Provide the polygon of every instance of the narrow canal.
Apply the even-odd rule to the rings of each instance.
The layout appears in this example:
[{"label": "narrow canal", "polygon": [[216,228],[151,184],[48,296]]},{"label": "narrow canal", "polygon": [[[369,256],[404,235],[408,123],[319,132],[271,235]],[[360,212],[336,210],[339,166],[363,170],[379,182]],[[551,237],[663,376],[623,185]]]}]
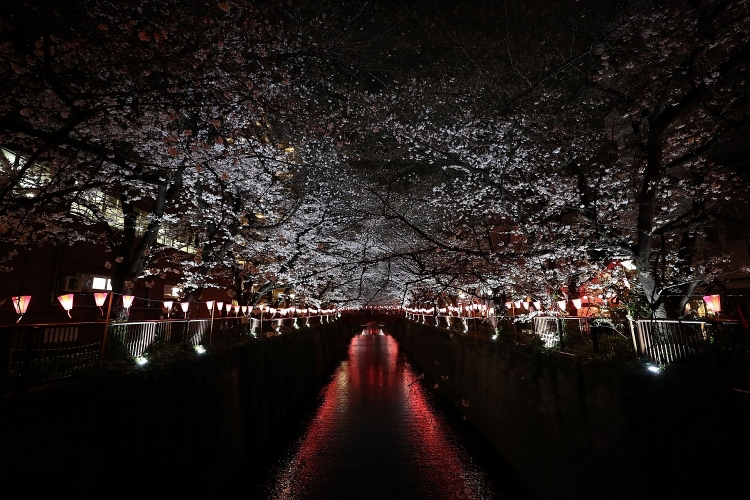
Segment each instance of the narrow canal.
[{"label": "narrow canal", "polygon": [[287,441],[284,452],[270,468],[257,493],[269,499],[385,498],[450,499],[530,498],[529,490],[501,459],[461,418],[460,412],[435,395],[433,388],[408,361],[395,339],[377,327],[369,327],[351,340],[346,359],[342,361],[321,393],[318,406],[307,419],[295,437]]}]

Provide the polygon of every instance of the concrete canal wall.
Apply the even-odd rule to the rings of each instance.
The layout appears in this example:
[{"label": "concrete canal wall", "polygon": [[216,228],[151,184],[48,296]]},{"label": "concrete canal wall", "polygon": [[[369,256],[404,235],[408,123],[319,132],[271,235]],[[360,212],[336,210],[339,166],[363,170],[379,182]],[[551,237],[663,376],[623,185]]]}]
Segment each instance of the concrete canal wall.
[{"label": "concrete canal wall", "polygon": [[659,374],[652,374],[636,363],[586,364],[573,357],[490,340],[476,340],[408,322],[392,325],[393,333],[420,369],[461,409],[469,420],[541,498],[633,498],[663,495],[667,498],[730,497],[745,489],[750,456],[750,395],[734,390],[733,384],[711,374],[711,368],[692,365],[671,366]]},{"label": "concrete canal wall", "polygon": [[60,491],[119,496],[214,492],[231,477],[249,456],[264,453],[262,446],[265,438],[296,405],[305,394],[319,384],[319,378],[340,359],[351,336],[348,325],[340,322],[276,337],[257,340],[200,355],[190,351],[136,371],[110,369],[90,381],[0,402],[0,478],[5,487],[32,494]]}]

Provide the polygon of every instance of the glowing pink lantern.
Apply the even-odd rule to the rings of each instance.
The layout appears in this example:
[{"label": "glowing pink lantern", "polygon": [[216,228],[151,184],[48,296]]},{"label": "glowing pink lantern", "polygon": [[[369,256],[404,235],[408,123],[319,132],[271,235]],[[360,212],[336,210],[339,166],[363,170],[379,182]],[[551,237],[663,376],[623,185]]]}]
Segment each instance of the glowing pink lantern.
[{"label": "glowing pink lantern", "polygon": [[98,307],[103,307],[105,301],[109,293],[105,292],[101,292],[99,293],[94,293],[95,302]]},{"label": "glowing pink lantern", "polygon": [[73,294],[67,294],[56,297],[71,319],[70,311],[73,307]]},{"label": "glowing pink lantern", "polygon": [[582,300],[580,299],[573,299],[572,302],[574,306],[576,309],[580,309],[582,306]]},{"label": "glowing pink lantern", "polygon": [[246,315],[248,307],[249,306],[244,305],[240,307],[243,315]]},{"label": "glowing pink lantern", "polygon": [[21,320],[27,309],[31,298],[31,296],[15,296],[10,298],[12,302],[15,310],[17,314],[21,314],[17,321],[17,324]]},{"label": "glowing pink lantern", "polygon": [[540,301],[536,301],[532,304],[534,304],[534,306],[537,310],[541,310],[541,303]]},{"label": "glowing pink lantern", "polygon": [[227,314],[229,314],[232,307],[232,304],[230,303],[228,303],[225,305]]},{"label": "glowing pink lantern", "polygon": [[507,302],[506,301],[505,306],[507,309],[512,309],[513,305],[512,302]]},{"label": "glowing pink lantern", "polygon": [[720,295],[710,295],[702,297],[709,311],[716,313],[722,312],[721,311]]},{"label": "glowing pink lantern", "polygon": [[234,305],[233,307],[235,315],[237,315],[240,309],[240,306],[238,305]]},{"label": "glowing pink lantern", "polygon": [[517,309],[521,308],[521,301],[515,301],[514,304],[515,308]]},{"label": "glowing pink lantern", "polygon": [[129,315],[129,309],[132,305],[134,298],[134,296],[130,295],[123,295],[122,298],[123,303],[123,307],[125,308],[127,314]]},{"label": "glowing pink lantern", "polygon": [[524,309],[528,310],[529,308],[529,303],[527,302],[522,302],[522,304],[524,308]]},{"label": "glowing pink lantern", "polygon": [[565,311],[567,307],[567,303],[565,300],[561,300],[556,302],[560,310]]},{"label": "glowing pink lantern", "polygon": [[180,305],[181,308],[184,313],[187,314],[188,310],[189,310],[190,302],[186,302],[181,302]]},{"label": "glowing pink lantern", "polygon": [[165,310],[166,310],[168,314],[168,319],[170,315],[173,305],[173,301],[163,301],[163,306]]},{"label": "glowing pink lantern", "polygon": [[213,312],[213,309],[214,301],[206,301],[206,307],[207,307],[209,311]]},{"label": "glowing pink lantern", "polygon": [[224,303],[222,302],[217,302],[216,304],[219,314],[220,316],[224,305]]},{"label": "glowing pink lantern", "polygon": [[100,292],[98,293],[94,293],[95,302],[98,307],[99,307],[101,312],[103,316],[104,314],[103,310],[102,308],[106,299],[109,293],[105,292]]}]

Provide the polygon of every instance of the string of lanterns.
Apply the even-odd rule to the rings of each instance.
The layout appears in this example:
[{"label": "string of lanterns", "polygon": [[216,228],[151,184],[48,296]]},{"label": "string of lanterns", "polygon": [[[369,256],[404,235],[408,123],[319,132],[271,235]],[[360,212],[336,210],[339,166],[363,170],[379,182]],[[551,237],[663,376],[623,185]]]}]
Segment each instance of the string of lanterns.
[{"label": "string of lanterns", "polygon": [[[293,315],[313,316],[334,314],[337,309],[301,308],[291,307],[278,309],[262,304],[257,307],[260,314],[268,313],[271,317]],[[470,317],[474,317],[478,313],[482,315],[490,315],[494,313],[494,309],[484,304],[473,304],[466,306],[449,306],[437,309],[439,315],[445,315],[463,317],[464,312],[468,313]],[[213,316],[215,305],[219,315],[225,310],[228,317],[233,310],[236,317],[241,312],[244,317],[253,313],[254,306],[210,300],[205,302],[206,306]],[[16,323],[20,322],[28,309],[32,296],[28,295],[11,296],[11,302],[16,312],[19,316]],[[717,315],[722,311],[720,294],[702,296],[707,311]],[[508,309],[523,309],[531,312],[532,305],[538,311],[542,310],[540,301],[519,301],[507,301],[504,306]],[[70,319],[74,303],[74,294],[65,294],[56,297]],[[430,308],[404,308],[407,313],[419,315],[435,315],[435,307]],[[109,294],[108,292],[98,292],[93,294],[96,304],[104,315],[103,307]],[[136,297],[132,295],[121,295],[123,307],[128,315]],[[168,300],[162,302],[163,309],[167,312],[167,317],[170,318],[175,301]],[[179,303],[182,311],[187,318],[191,302],[185,301]],[[562,300],[555,302],[561,313],[567,310],[568,300]],[[583,305],[582,299],[577,298],[569,301],[578,311]],[[154,299],[141,299],[151,301]]]},{"label": "string of lanterns", "polygon": [[[294,307],[276,309],[261,303],[257,308],[260,314],[269,313],[271,318],[277,314],[291,317],[295,314],[310,317],[330,315],[336,313],[336,309],[306,308],[302,309]],[[227,303],[211,300],[204,303],[214,317],[214,304],[220,317],[223,309],[228,317],[233,310],[235,316],[239,317],[240,311],[244,317],[252,314],[255,307],[251,305],[240,305],[236,303]],[[27,311],[32,298],[31,294],[11,297],[11,301],[15,311],[19,316],[15,323],[19,323]],[[74,306],[74,294],[66,294],[56,297],[68,317],[72,319],[71,312]],[[103,307],[109,296],[112,301],[113,297],[120,294],[105,292],[97,292],[93,294],[96,305],[105,316]],[[122,305],[128,315],[136,297],[132,295],[122,294]],[[173,310],[174,300],[160,301],[169,319]],[[187,318],[191,302],[187,301],[179,302],[180,308]],[[140,298],[138,300],[146,300],[150,302],[159,302],[152,299]]]},{"label": "string of lanterns", "polygon": [[[485,304],[473,304],[465,306],[448,306],[444,308],[437,308],[438,316],[453,316],[470,318],[476,316],[476,311],[479,311],[481,315],[490,315],[494,312],[492,307],[489,307]],[[536,311],[542,311],[542,306],[541,301],[521,300],[509,301],[505,303],[505,307],[510,310],[523,310],[531,312]],[[720,295],[707,295],[702,297],[708,312],[718,315],[721,311],[721,304]],[[554,314],[565,313],[569,302],[574,306],[576,310],[580,310],[583,306],[583,301],[586,297],[569,300],[560,300],[556,302],[557,307],[559,310]],[[403,309],[408,313],[414,315],[435,315],[435,307],[429,308],[407,308]],[[463,312],[467,312],[465,317]]]}]

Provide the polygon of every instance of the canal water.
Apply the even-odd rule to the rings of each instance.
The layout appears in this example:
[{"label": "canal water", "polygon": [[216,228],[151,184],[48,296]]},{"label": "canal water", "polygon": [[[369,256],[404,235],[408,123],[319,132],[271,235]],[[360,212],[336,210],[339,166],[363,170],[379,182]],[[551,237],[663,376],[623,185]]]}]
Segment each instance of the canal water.
[{"label": "canal water", "polygon": [[462,419],[460,411],[435,394],[434,382],[424,380],[419,371],[409,363],[396,340],[376,327],[368,327],[350,341],[347,355],[320,393],[319,404],[308,416],[293,438],[286,440],[281,454],[262,476],[262,482],[251,495],[280,500],[292,499],[367,498],[398,499],[460,499],[533,498],[532,494],[501,458]]}]

